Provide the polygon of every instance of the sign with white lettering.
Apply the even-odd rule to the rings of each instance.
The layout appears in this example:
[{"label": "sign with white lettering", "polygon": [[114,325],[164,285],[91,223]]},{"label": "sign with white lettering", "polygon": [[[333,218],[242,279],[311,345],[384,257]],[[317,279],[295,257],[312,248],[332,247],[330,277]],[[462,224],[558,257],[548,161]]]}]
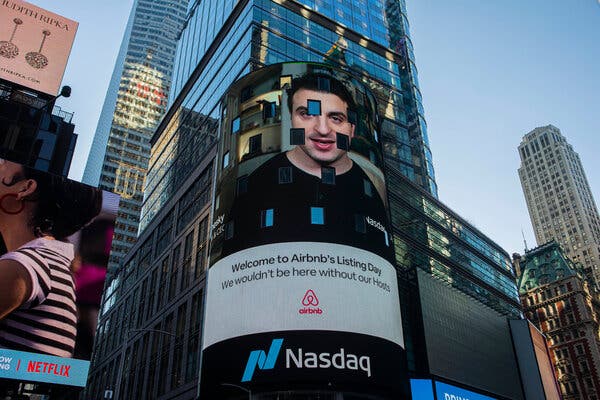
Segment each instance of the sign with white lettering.
[{"label": "sign with white lettering", "polygon": [[205,319],[204,342],[205,348],[226,339],[263,332],[267,326],[271,331],[301,330],[305,329],[353,332],[383,338],[400,346],[404,344],[399,308],[399,297],[396,280],[396,271],[386,259],[364,250],[332,243],[306,242],[293,242],[259,246],[238,252],[219,261],[210,269],[206,309],[219,312],[207,312]]},{"label": "sign with white lettering", "polygon": [[85,387],[90,363],[91,362],[83,360],[58,357],[26,352],[4,349],[0,349],[0,378],[14,379],[27,381],[53,383],[58,384]]},{"label": "sign with white lettering", "polygon": [[52,95],[57,95],[78,26],[76,22],[21,0],[3,0],[0,4],[0,78]]}]

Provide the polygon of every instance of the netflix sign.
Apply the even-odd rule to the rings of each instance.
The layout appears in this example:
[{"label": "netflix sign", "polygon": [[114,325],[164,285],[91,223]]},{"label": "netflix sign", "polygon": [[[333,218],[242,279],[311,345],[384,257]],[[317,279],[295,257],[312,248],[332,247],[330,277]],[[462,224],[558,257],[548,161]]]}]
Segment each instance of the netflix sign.
[{"label": "netflix sign", "polygon": [[83,387],[85,386],[90,363],[89,361],[51,356],[33,353],[3,349],[0,349],[0,378],[15,379],[25,381],[41,382]]}]

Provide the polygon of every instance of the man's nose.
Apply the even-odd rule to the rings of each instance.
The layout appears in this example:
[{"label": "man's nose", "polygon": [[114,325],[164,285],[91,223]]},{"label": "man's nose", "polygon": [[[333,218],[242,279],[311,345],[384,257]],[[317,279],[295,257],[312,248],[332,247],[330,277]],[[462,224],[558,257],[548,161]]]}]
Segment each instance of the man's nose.
[{"label": "man's nose", "polygon": [[320,134],[322,135],[326,135],[330,133],[331,129],[328,123],[327,118],[321,115],[320,116],[316,116],[315,123],[315,131]]}]

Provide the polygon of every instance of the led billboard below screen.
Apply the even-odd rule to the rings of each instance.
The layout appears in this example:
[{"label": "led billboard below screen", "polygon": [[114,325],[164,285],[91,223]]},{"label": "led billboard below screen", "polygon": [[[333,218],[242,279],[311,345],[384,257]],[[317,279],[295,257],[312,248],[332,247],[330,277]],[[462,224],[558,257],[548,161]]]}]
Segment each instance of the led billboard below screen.
[{"label": "led billboard below screen", "polygon": [[462,400],[466,399],[473,400],[497,400],[496,398],[484,395],[468,390],[452,385],[440,382],[435,382],[435,386],[437,395],[436,400]]},{"label": "led billboard below screen", "polygon": [[[48,380],[49,375],[73,376],[76,380],[60,379],[62,384],[84,386],[88,367],[91,354],[113,232],[119,196],[55,175],[37,170],[0,158],[0,286],[0,347],[4,358],[3,377],[36,381],[59,383]],[[6,353],[9,349],[20,353]],[[24,364],[41,366],[28,367]],[[41,355],[55,357],[50,359]]]},{"label": "led billboard below screen", "polygon": [[0,3],[0,78],[42,92],[52,95],[57,95],[78,26],[76,22],[21,0],[5,0]]},{"label": "led billboard below screen", "polygon": [[411,379],[410,382],[412,399],[415,400],[497,400],[496,398],[474,392],[460,387],[437,381],[433,381],[429,379]]},{"label": "led billboard below screen", "polygon": [[43,382],[64,385],[84,387],[86,384],[90,361],[68,358],[64,358],[26,352],[3,349],[0,348],[0,378],[11,379],[34,382]]},{"label": "led billboard below screen", "polygon": [[222,102],[222,117],[211,238],[211,243],[203,337],[202,396],[218,398],[222,393],[220,382],[242,384],[254,391],[292,390],[309,387],[397,396],[402,394],[401,381],[405,374],[405,358],[396,270],[393,265],[393,250],[375,98],[359,80],[346,73],[321,64],[289,63],[270,66],[243,77],[230,88]]}]

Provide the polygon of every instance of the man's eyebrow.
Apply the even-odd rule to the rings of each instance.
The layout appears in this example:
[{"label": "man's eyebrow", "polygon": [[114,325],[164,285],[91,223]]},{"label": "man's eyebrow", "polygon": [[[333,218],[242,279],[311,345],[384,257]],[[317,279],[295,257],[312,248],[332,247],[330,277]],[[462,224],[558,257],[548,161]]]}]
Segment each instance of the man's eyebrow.
[{"label": "man's eyebrow", "polygon": [[295,110],[296,112],[301,111],[308,111],[308,108],[305,106],[298,106]]},{"label": "man's eyebrow", "polygon": [[347,116],[345,112],[341,111],[332,111],[326,114],[328,115],[326,116],[331,117],[339,117],[341,116],[347,119]]}]

